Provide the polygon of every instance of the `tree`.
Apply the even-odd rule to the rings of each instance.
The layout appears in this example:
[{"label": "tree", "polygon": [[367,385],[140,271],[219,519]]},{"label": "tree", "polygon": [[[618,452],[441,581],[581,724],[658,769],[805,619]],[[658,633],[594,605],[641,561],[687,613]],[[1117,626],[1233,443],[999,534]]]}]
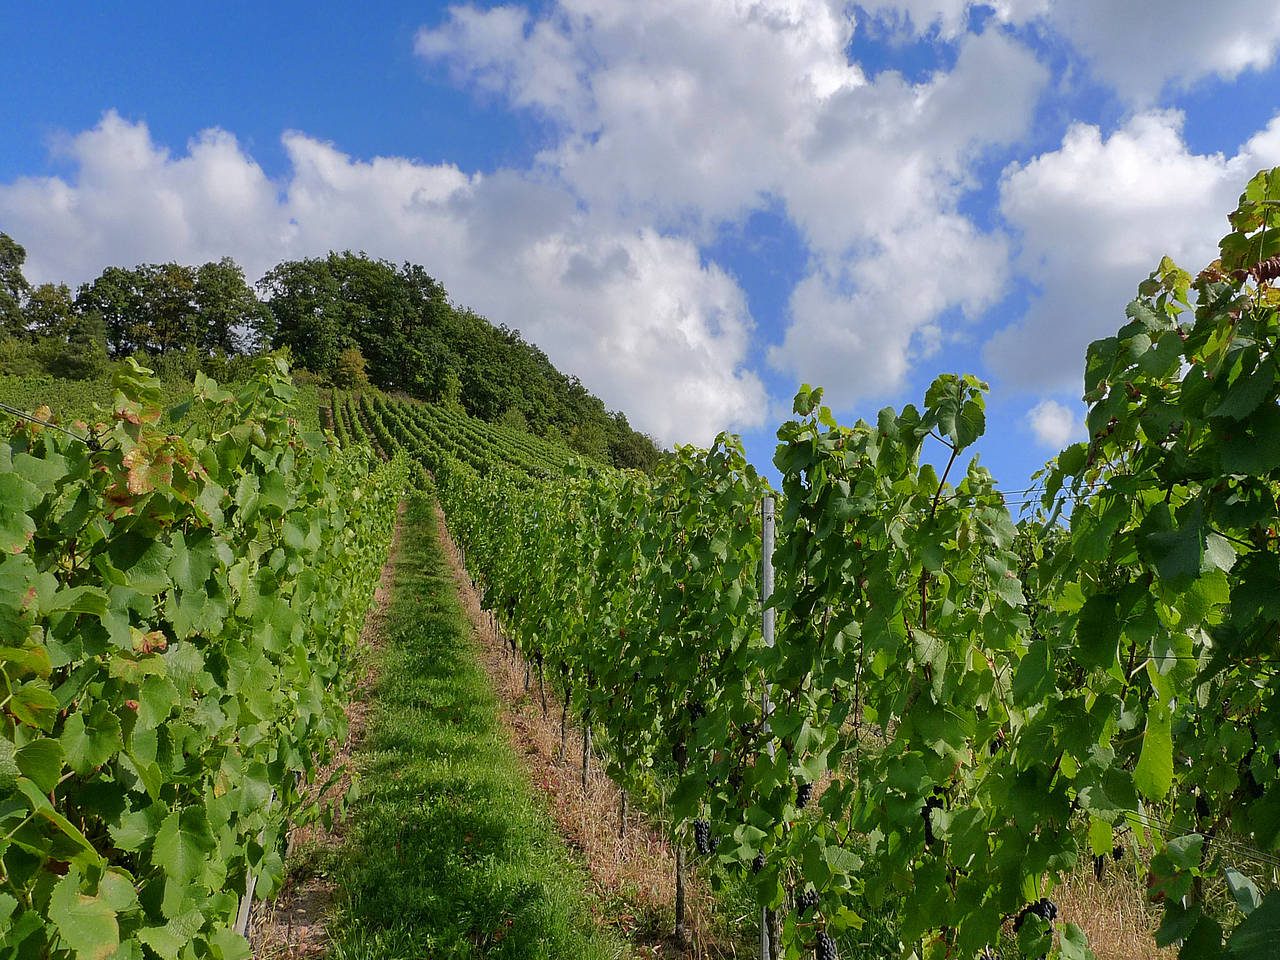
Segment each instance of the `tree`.
[{"label": "tree", "polygon": [[202,353],[227,355],[244,352],[253,344],[253,333],[260,325],[264,306],[247,283],[242,270],[231,258],[225,257],[218,261],[205,263],[195,271],[193,301],[198,327],[198,345]]},{"label": "tree", "polygon": [[604,428],[596,422],[587,421],[577,425],[571,435],[569,445],[573,450],[595,459],[605,461],[609,456],[608,438]]},{"label": "tree", "polygon": [[444,408],[458,412],[465,412],[462,401],[462,393],[463,387],[462,382],[456,371],[448,370],[443,379],[440,392],[434,401]]},{"label": "tree", "polygon": [[44,361],[49,374],[67,379],[90,379],[101,375],[107,368],[109,360],[107,355],[105,329],[100,317],[93,313],[83,314],[73,313],[65,329],[65,338],[58,348]]},{"label": "tree", "polygon": [[77,314],[71,291],[66,285],[46,283],[32,289],[22,310],[23,325],[28,336],[35,338],[52,337],[63,341],[68,335],[74,318]]},{"label": "tree", "polygon": [[22,306],[30,287],[22,271],[22,267],[26,259],[26,249],[4,233],[0,231],[0,333],[7,333],[12,336],[21,335],[23,328]]},{"label": "tree", "polygon": [[332,371],[330,379],[335,387],[346,390],[359,389],[369,386],[369,379],[366,369],[366,360],[358,348],[348,348],[340,353]]},{"label": "tree", "polygon": [[100,315],[94,311],[83,312],[77,309],[70,290],[65,284],[46,283],[32,289],[22,310],[26,334],[33,342],[34,355],[48,374],[68,379],[88,379],[101,373],[108,362],[104,324]]},{"label": "tree", "polygon": [[507,408],[498,420],[499,425],[525,433],[529,433],[529,424],[523,412],[517,406],[512,406]]},{"label": "tree", "polygon": [[266,297],[273,329],[271,342],[273,347],[288,346],[296,363],[322,376],[329,374],[340,352],[348,346],[343,334],[339,285],[324,261],[315,259],[281,262],[258,282],[258,288]]},{"label": "tree", "polygon": [[77,311],[83,314],[95,313],[101,320],[105,331],[108,352],[113,357],[123,357],[143,348],[137,337],[137,319],[143,308],[142,298],[135,271],[109,265],[92,283],[82,285],[77,292],[75,304]]},{"label": "tree", "polygon": [[202,348],[195,303],[196,273],[192,268],[175,263],[141,265],[134,271],[141,296],[142,308],[137,319],[135,338],[149,354],[158,355],[174,351],[190,351]]},{"label": "tree", "polygon": [[651,473],[656,467],[660,459],[660,452],[653,439],[629,428],[621,414],[617,414],[622,420],[624,430],[620,430],[610,439],[609,446],[610,457],[614,465],[623,468],[632,468]]}]

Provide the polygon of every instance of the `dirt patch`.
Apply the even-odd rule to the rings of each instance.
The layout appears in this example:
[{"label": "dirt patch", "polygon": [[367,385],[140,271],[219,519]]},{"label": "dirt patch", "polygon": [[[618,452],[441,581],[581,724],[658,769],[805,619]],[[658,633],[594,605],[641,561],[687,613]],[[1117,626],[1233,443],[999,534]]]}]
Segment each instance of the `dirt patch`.
[{"label": "dirt patch", "polygon": [[713,932],[711,893],[693,877],[686,884],[686,922],[690,943],[681,946],[669,934],[675,896],[674,853],[662,830],[641,813],[629,809],[624,830],[620,830],[621,790],[592,763],[585,795],[581,785],[582,738],[579,729],[569,729],[563,758],[560,754],[560,705],[553,695],[550,675],[546,679],[547,713],[543,716],[536,664],[528,664],[529,683],[526,690],[526,663],[512,654],[497,624],[481,606],[480,596],[448,531],[439,505],[435,507],[439,539],[458,593],[480,643],[481,661],[503,703],[500,719],[527,768],[530,782],[543,794],[565,840],[581,856],[590,873],[601,909],[598,919],[602,924],[613,926],[632,943],[639,958],[712,958],[736,956],[733,944],[722,942]]},{"label": "dirt patch", "polygon": [[[249,938],[257,960],[287,960],[324,956],[328,943],[325,926],[337,889],[325,877],[305,868],[292,870],[276,900],[254,905]],[[345,795],[351,784],[351,757],[363,740],[371,707],[370,696],[376,677],[372,657],[361,656],[350,703],[347,707],[348,737],[331,762],[319,771],[313,783],[313,794],[329,805]],[[362,648],[374,652],[383,645],[395,563],[399,555],[407,502],[401,502],[397,509],[397,519],[390,548],[373,599],[373,609],[367,614],[359,641]],[[336,820],[331,831],[318,824],[295,827],[289,833],[286,860],[291,860],[295,850],[307,850],[310,863],[318,850],[337,847],[343,824]],[[340,776],[322,795],[318,790],[341,770]]]}]

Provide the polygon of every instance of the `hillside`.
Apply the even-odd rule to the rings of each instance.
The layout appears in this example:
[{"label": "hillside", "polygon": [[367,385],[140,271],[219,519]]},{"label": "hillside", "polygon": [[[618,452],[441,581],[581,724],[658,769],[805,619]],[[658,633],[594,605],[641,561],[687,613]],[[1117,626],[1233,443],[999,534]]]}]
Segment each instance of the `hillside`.
[{"label": "hillside", "polygon": [[624,412],[610,410],[577,379],[558,371],[546,355],[511,326],[494,324],[470,309],[450,301],[445,288],[418,264],[400,266],[349,252],[277,264],[252,288],[238,265],[228,258],[194,267],[173,263],[106,268],[96,279],[73,290],[65,284],[31,285],[23,275],[24,247],[0,233],[0,375],[105,381],[114,363],[133,355],[167,381],[189,381],[199,369],[224,383],[244,377],[247,358],[269,350],[288,350],[301,382],[356,390],[367,384],[420,399],[533,434],[609,464],[652,471],[660,454],[653,440],[632,428]]}]

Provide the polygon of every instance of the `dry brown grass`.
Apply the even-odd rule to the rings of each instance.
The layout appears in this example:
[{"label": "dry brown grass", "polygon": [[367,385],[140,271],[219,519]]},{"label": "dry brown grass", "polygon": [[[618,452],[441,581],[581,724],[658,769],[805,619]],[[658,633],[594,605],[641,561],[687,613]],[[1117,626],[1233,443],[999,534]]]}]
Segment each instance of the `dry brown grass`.
[{"label": "dry brown grass", "polygon": [[642,958],[714,958],[739,956],[736,944],[716,931],[711,893],[692,876],[686,884],[686,924],[690,942],[681,946],[661,924],[671,922],[675,897],[674,854],[662,831],[645,816],[631,809],[623,836],[619,836],[620,790],[593,762],[585,795],[581,786],[581,731],[570,729],[564,758],[560,757],[560,710],[548,691],[548,714],[543,716],[535,667],[526,693],[524,664],[512,656],[487,613],[482,609],[479,595],[444,524],[444,516],[437,506],[441,543],[466,612],[480,642],[482,662],[504,704],[501,720],[528,769],[530,782],[543,794],[564,838],[582,858],[592,877],[601,923],[616,927]]},{"label": "dry brown grass", "polygon": [[[272,901],[254,905],[249,938],[256,960],[292,960],[324,956],[328,945],[325,923],[336,894],[335,886],[325,878],[302,871],[300,876],[288,875],[281,893]],[[340,778],[323,794],[322,802],[333,803],[347,792],[351,784],[351,757],[364,738],[370,709],[370,693],[376,678],[372,657],[361,656],[351,701],[346,710],[348,729],[346,740],[333,759],[317,775],[313,783],[315,793],[336,771],[342,771]],[[361,632],[360,646],[370,652],[382,645],[396,558],[399,554],[406,502],[398,505],[398,516],[388,557],[382,569],[373,600],[374,607],[367,616]],[[287,860],[291,859],[295,850],[312,851],[336,847],[341,833],[341,823],[335,821],[332,832],[318,824],[295,827],[289,832]]]},{"label": "dry brown grass", "polygon": [[1133,875],[1133,862],[1126,853],[1126,860],[1119,864],[1107,863],[1101,880],[1096,879],[1091,868],[1076,872],[1051,894],[1059,906],[1059,919],[1063,922],[1074,922],[1084,930],[1091,949],[1099,960],[1166,960],[1175,954],[1174,950],[1160,950],[1156,947],[1153,933],[1159,922],[1159,910],[1147,902],[1143,884]]}]

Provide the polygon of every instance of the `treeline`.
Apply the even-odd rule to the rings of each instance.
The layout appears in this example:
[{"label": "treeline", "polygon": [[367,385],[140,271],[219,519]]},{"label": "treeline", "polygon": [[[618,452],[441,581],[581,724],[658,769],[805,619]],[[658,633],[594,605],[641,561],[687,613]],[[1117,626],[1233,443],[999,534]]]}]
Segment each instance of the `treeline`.
[{"label": "treeline", "polygon": [[220,380],[238,379],[248,358],[270,350],[288,349],[294,364],[323,383],[351,390],[366,385],[445,405],[489,421],[499,421],[564,444],[581,453],[620,466],[652,470],[660,455],[654,441],[631,427],[624,413],[611,411],[576,378],[561,374],[543,352],[512,328],[493,324],[473,311],[450,302],[444,287],[417,264],[400,266],[349,252],[280,263],[253,286],[231,258],[196,266],[172,263],[106,268],[99,277],[73,290],[65,284],[31,285],[24,276],[25,248],[0,232],[0,374],[30,375],[43,373],[75,380],[104,376],[117,360],[138,355],[167,379],[189,379],[200,369]]}]

